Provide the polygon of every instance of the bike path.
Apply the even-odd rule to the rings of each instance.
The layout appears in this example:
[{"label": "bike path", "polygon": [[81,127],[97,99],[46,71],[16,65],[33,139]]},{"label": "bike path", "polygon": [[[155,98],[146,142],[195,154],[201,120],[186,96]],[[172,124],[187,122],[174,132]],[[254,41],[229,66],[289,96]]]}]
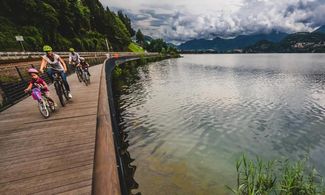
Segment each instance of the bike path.
[{"label": "bike path", "polygon": [[0,113],[0,194],[91,194],[93,168],[96,130],[96,120],[97,112],[100,76],[103,65],[98,65],[90,68],[91,78],[91,83],[88,87],[83,83],[79,82],[75,74],[68,77],[68,81],[70,85],[73,98],[65,107],[61,107],[52,84],[50,87],[51,97],[58,103],[57,111],[51,115],[49,119],[44,119],[39,112],[36,102],[30,97],[20,102],[6,110]]}]

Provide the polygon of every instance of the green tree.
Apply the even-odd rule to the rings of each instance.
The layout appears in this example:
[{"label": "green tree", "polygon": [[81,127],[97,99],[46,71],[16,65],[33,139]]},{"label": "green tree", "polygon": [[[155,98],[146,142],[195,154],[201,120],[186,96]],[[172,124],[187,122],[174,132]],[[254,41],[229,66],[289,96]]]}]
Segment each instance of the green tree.
[{"label": "green tree", "polygon": [[114,14],[115,20],[115,24],[117,25],[114,25],[115,29],[115,38],[118,40],[119,44],[123,47],[119,49],[126,49],[129,44],[131,41],[130,35],[127,29],[123,23],[120,19],[120,18],[115,15]]},{"label": "green tree", "polygon": [[152,40],[148,46],[147,50],[153,52],[160,52],[164,49],[163,48],[166,50],[168,48],[167,43],[165,43],[163,39],[155,39],[153,40]]},{"label": "green tree", "polygon": [[125,16],[121,10],[118,11],[118,16],[124,24],[126,27],[131,37],[133,37],[135,35],[135,31],[132,27],[131,21],[126,14]]},{"label": "green tree", "polygon": [[91,51],[106,50],[105,39],[108,39],[109,44],[116,50],[126,50],[134,33],[130,19],[121,12],[116,14],[108,9],[108,7],[104,8],[99,0],[0,0],[0,49],[3,51],[20,51],[20,46],[15,39],[14,35],[23,35],[25,39],[24,45],[29,50],[39,51],[44,43],[52,45],[55,50],[66,50],[70,47],[74,47],[79,50],[87,50]]},{"label": "green tree", "polygon": [[139,28],[136,34],[136,42],[142,46],[144,46],[145,40],[144,36]]}]

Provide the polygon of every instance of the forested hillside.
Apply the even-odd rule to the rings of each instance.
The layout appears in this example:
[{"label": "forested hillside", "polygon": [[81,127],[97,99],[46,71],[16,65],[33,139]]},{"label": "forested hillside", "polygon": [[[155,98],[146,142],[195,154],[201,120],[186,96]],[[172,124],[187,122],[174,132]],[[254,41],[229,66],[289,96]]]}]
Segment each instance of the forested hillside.
[{"label": "forested hillside", "polygon": [[306,32],[302,33],[297,33],[291,34],[289,35],[280,42],[276,43],[264,40],[244,49],[244,52],[251,53],[324,53],[325,51],[325,33],[322,33],[318,31],[316,32],[310,33]]},{"label": "forested hillside", "polygon": [[105,9],[98,0],[0,0],[0,51],[20,51],[20,46],[15,39],[16,34],[24,36],[24,45],[27,51],[41,51],[43,44],[51,44],[56,51],[66,51],[69,47],[73,47],[80,51],[101,51],[106,50],[105,38],[107,38],[110,46],[115,50],[121,51],[125,51],[131,42],[131,38],[135,33],[131,26],[131,22],[129,18],[121,12],[117,14],[109,10],[108,6]]}]

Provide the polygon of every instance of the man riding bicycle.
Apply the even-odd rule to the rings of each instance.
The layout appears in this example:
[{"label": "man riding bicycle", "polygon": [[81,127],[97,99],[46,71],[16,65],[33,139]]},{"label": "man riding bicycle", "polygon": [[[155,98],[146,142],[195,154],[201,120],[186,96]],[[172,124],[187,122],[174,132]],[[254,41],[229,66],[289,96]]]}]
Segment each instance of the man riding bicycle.
[{"label": "man riding bicycle", "polygon": [[[79,78],[80,73],[81,75],[80,64],[80,55],[76,52],[75,52],[74,48],[70,48],[69,51],[70,52],[69,55],[69,64],[73,66],[75,70],[79,80],[81,83],[81,80]],[[78,72],[79,70],[79,74]]]},{"label": "man riding bicycle", "polygon": [[73,64],[76,68],[80,63],[80,55],[76,52],[75,52],[74,48],[70,48],[69,51],[70,52],[69,55],[69,64]]},{"label": "man riding bicycle", "polygon": [[67,75],[66,77],[67,67],[63,59],[58,55],[54,53],[53,52],[51,47],[47,45],[46,44],[43,48],[43,51],[47,53],[43,56],[42,55],[42,60],[40,70],[41,73],[43,73],[45,68],[47,68],[47,73],[52,80],[53,82],[54,71],[55,71],[59,72],[63,80],[65,87],[68,91],[69,92],[68,94],[69,98],[72,98],[72,96],[70,92],[70,87],[67,81]]}]

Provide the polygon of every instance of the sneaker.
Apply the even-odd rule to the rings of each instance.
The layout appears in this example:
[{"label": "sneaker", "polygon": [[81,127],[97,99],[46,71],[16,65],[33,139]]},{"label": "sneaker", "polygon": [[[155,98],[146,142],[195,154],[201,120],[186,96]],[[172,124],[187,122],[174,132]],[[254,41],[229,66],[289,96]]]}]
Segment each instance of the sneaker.
[{"label": "sneaker", "polygon": [[69,91],[68,96],[71,100],[72,98],[72,96],[70,92]]}]

